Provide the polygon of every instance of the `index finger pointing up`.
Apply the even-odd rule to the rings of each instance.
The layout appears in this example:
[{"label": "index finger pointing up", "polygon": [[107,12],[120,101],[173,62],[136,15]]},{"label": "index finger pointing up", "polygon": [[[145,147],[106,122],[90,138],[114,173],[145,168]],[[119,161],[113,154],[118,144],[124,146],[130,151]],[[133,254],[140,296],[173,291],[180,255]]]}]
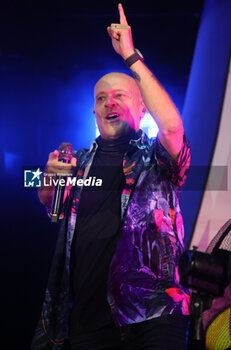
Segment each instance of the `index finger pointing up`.
[{"label": "index finger pointing up", "polygon": [[120,16],[120,24],[128,25],[128,24],[123,8],[121,3],[119,3],[118,6],[118,8]]}]

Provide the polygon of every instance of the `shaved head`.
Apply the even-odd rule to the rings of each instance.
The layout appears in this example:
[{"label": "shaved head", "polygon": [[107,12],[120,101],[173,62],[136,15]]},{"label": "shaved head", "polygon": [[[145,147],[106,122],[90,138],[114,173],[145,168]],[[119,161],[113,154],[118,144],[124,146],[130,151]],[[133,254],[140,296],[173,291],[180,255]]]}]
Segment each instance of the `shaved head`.
[{"label": "shaved head", "polygon": [[140,92],[140,91],[134,78],[124,73],[116,72],[112,72],[107,74],[106,74],[99,79],[95,85],[94,91],[96,96],[96,93],[99,87],[103,86],[106,87],[111,85],[111,82],[115,82],[118,81],[118,84],[122,85],[121,86],[121,87],[126,86],[128,86],[131,90],[132,93],[138,97],[142,98]]}]

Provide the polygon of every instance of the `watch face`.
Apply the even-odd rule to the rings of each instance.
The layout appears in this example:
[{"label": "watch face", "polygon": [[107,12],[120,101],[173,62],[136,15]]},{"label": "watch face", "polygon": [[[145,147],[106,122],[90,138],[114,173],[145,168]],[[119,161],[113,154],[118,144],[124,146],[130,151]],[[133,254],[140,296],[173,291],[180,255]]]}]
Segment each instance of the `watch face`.
[{"label": "watch face", "polygon": [[135,49],[135,50],[139,55],[142,61],[143,59],[144,61],[144,58],[140,51],[137,49]]}]

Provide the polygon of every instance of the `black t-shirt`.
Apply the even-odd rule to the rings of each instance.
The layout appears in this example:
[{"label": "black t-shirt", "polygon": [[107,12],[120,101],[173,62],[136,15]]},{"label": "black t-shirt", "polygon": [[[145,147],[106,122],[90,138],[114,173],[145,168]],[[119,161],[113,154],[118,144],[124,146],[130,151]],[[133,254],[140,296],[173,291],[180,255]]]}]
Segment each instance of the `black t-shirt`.
[{"label": "black t-shirt", "polygon": [[100,137],[97,140],[98,148],[88,175],[102,180],[102,187],[84,187],[82,191],[76,226],[72,246],[71,269],[71,285],[73,300],[73,305],[70,320],[70,337],[83,332],[87,332],[101,328],[113,322],[112,314],[107,301],[108,280],[110,263],[115,252],[120,233],[121,217],[121,195],[125,180],[123,173],[122,164],[123,156],[128,146],[129,141],[133,134],[113,141],[105,140]]}]

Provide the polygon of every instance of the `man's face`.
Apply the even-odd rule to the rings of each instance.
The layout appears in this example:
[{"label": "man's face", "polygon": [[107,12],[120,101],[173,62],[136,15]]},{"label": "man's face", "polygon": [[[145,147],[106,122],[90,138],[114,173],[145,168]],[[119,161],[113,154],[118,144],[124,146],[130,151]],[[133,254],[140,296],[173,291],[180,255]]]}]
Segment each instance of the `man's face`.
[{"label": "man's face", "polygon": [[139,130],[140,121],[146,112],[146,108],[142,101],[142,99],[138,87],[135,82],[134,79],[127,75],[120,73],[110,73],[101,78],[97,83],[95,87],[95,106],[94,111],[101,136],[105,139],[115,139],[128,133],[130,129]]}]

